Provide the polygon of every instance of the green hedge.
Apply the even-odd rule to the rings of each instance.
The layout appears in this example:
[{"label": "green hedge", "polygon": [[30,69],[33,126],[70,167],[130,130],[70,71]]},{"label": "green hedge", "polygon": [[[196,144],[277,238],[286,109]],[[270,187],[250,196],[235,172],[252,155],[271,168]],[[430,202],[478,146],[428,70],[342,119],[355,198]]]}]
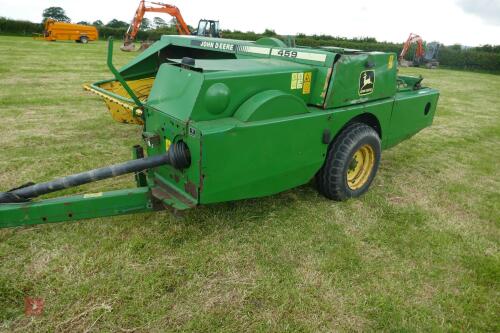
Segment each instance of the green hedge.
[{"label": "green hedge", "polygon": [[473,49],[459,50],[449,47],[440,48],[439,58],[440,64],[447,67],[468,70],[476,70],[483,71],[500,72],[500,53],[487,52],[483,51],[478,51]]},{"label": "green hedge", "polygon": [[[469,70],[476,70],[500,73],[500,46],[486,45],[480,47],[463,49],[460,45],[445,46],[441,45],[438,58],[441,66],[458,69]],[[355,38],[351,39],[331,36],[327,35],[310,35],[298,34],[295,38],[297,45],[314,47],[323,46],[334,46],[344,48],[390,52],[399,53],[402,48],[402,44],[385,42],[379,42],[374,38]],[[25,21],[14,20],[0,17],[0,34],[29,35],[42,32],[43,28],[41,24]],[[266,36],[273,36],[280,37],[272,30],[267,30],[263,33],[247,32],[224,30],[221,35],[226,38],[245,40],[254,40]],[[159,29],[144,31],[138,31],[137,40],[158,40],[163,34],[177,34],[175,27],[168,27]],[[100,38],[105,39],[112,36],[116,39],[122,39],[125,33],[126,29],[122,28],[113,28],[103,26],[98,27]],[[414,47],[407,53],[411,55],[414,51]]]},{"label": "green hedge", "polygon": [[[162,35],[169,34],[177,34],[175,27],[170,28],[165,28],[153,30],[143,31],[139,31],[136,37],[137,41],[150,40],[159,40]],[[127,29],[123,28],[111,28],[103,26],[98,28],[100,38],[106,39],[112,35],[115,39],[122,39],[124,36]]]},{"label": "green hedge", "polygon": [[0,34],[23,35],[31,35],[34,33],[42,33],[43,28],[41,23],[35,23],[28,21],[14,20],[1,17],[0,16]]}]

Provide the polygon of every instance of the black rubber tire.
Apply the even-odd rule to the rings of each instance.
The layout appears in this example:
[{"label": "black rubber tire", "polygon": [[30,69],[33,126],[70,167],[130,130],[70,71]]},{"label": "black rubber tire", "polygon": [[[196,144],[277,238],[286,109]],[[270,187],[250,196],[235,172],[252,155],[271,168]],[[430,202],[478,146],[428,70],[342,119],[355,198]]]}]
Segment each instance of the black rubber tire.
[{"label": "black rubber tire", "polygon": [[[326,197],[333,200],[340,201],[359,196],[366,192],[371,184],[375,176],[379,166],[381,153],[381,142],[378,133],[371,127],[362,123],[353,123],[344,128],[334,141],[330,144],[324,164],[316,175],[316,182],[318,191]],[[355,152],[361,147],[366,144],[370,145],[374,151],[375,159],[374,165],[366,182],[363,186],[353,191],[347,184],[347,174],[349,166]]]},{"label": "black rubber tire", "polygon": [[80,38],[80,43],[85,44],[89,43],[88,42],[88,37],[83,36],[81,37]]}]

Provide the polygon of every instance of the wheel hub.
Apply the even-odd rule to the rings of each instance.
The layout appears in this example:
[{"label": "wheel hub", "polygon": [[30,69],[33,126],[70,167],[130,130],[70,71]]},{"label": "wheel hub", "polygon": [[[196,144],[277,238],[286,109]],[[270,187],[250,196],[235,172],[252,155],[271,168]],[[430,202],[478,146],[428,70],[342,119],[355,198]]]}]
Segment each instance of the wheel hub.
[{"label": "wheel hub", "polygon": [[346,177],[348,186],[352,190],[356,190],[364,186],[367,182],[373,170],[375,163],[375,154],[373,149],[370,145],[366,144],[361,147],[354,153],[348,168]]}]

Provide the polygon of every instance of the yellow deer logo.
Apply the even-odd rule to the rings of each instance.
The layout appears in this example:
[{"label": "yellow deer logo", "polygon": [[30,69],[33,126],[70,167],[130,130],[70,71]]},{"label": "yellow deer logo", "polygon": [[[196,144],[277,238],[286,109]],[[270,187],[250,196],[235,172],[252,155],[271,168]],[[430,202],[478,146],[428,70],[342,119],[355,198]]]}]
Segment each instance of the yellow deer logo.
[{"label": "yellow deer logo", "polygon": [[375,73],[373,70],[368,70],[370,71],[365,71],[361,73],[360,77],[359,88],[359,95],[364,95],[372,93],[374,89]]},{"label": "yellow deer logo", "polygon": [[364,72],[363,75],[363,83],[361,89],[362,90],[368,85],[372,84],[373,82],[372,83],[372,78],[366,73],[368,72]]}]

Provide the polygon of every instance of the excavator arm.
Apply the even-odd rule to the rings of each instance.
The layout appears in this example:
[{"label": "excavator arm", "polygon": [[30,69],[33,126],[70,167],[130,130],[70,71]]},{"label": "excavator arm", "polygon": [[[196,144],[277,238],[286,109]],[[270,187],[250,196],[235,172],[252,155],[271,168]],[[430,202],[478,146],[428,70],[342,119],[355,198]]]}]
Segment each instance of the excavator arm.
[{"label": "excavator arm", "polygon": [[153,6],[146,6],[146,2],[145,0],[141,0],[138,7],[136,11],[133,19],[125,35],[124,42],[123,46],[120,48],[124,51],[131,51],[135,48],[133,42],[134,42],[146,12],[164,13],[168,14],[172,16],[176,19],[176,26],[178,31],[180,35],[190,35],[191,33],[179,10],[176,6],[171,5],[157,2],[147,2],[149,4]]},{"label": "excavator arm", "polygon": [[422,38],[418,35],[413,33],[410,33],[409,37],[403,45],[403,48],[399,56],[399,61],[401,62],[402,61],[409,50],[411,45],[416,42],[417,46],[415,54],[415,60],[418,60],[417,61],[423,57],[425,52],[424,50]]},{"label": "excavator arm", "polygon": [[178,7],[171,5],[160,3],[154,2],[150,3],[162,7],[146,7],[146,12],[151,12],[166,13],[172,16],[176,19],[176,26],[178,31],[180,35],[190,35],[191,33],[178,8]]}]

